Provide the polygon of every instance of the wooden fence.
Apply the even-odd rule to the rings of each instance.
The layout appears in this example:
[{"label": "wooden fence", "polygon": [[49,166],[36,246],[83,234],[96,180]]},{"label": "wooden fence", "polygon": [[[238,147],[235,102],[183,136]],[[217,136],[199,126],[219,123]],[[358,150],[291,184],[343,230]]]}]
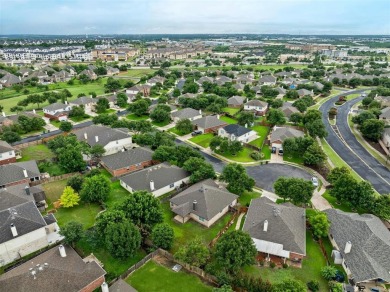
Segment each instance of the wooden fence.
[{"label": "wooden fence", "polygon": [[13,149],[14,147],[16,150],[20,150],[24,148],[26,148],[30,146],[34,146],[36,145],[43,144],[43,140],[41,139],[38,140],[30,142],[22,143],[24,144],[13,145]]},{"label": "wooden fence", "polygon": [[45,183],[61,180],[66,179],[70,177],[81,173],[77,172],[74,172],[76,173],[69,173],[58,176],[55,176],[41,179],[41,180],[30,182],[30,186],[34,186]]},{"label": "wooden fence", "polygon": [[217,241],[229,228],[233,223],[234,225],[235,219],[243,212],[236,210],[233,215],[232,217],[218,233],[214,239],[209,243],[209,247],[213,247]]}]

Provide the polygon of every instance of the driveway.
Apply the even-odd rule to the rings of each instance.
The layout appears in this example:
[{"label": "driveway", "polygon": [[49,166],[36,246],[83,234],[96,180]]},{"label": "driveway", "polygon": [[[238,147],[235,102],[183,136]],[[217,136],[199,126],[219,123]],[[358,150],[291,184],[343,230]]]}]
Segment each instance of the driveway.
[{"label": "driveway", "polygon": [[[361,97],[351,100],[338,107],[336,126],[332,128],[328,120],[328,112],[330,108],[334,106],[334,102],[338,100],[339,96],[346,95],[345,92],[327,101],[319,108],[322,113],[322,119],[328,132],[328,136],[325,139],[338,155],[354,170],[364,179],[370,182],[376,191],[381,194],[390,193],[390,171],[374,158],[356,139],[349,127],[347,121],[348,113],[353,105],[364,98]],[[366,90],[356,90],[347,94],[360,93]]]},{"label": "driveway", "polygon": [[311,180],[312,175],[306,171],[300,168],[295,167],[290,165],[275,163],[269,163],[264,165],[254,166],[250,166],[246,167],[248,174],[256,180],[256,186],[267,191],[274,192],[273,183],[280,177],[287,177],[302,178],[307,180]]}]

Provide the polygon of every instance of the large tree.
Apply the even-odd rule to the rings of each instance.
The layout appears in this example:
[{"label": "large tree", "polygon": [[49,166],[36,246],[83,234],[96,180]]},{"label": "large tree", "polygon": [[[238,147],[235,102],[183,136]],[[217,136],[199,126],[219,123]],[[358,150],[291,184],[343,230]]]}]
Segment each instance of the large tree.
[{"label": "large tree", "polygon": [[286,119],[283,112],[281,110],[277,109],[270,109],[267,114],[267,122],[271,124],[272,125],[282,125],[286,123]]},{"label": "large tree", "polygon": [[280,197],[284,199],[284,200],[289,199],[295,204],[305,204],[309,203],[313,195],[313,192],[315,188],[311,182],[300,178],[292,178],[280,177],[275,181],[274,185],[275,193]]},{"label": "large tree", "polygon": [[110,180],[106,177],[102,175],[97,175],[91,177],[85,178],[80,194],[81,197],[83,201],[90,202],[104,202],[106,201],[111,190],[111,184]]},{"label": "large tree", "polygon": [[255,118],[254,114],[251,112],[250,112],[245,111],[241,112],[239,117],[238,120],[238,124],[243,126],[247,126],[248,127],[254,122]]},{"label": "large tree", "polygon": [[61,150],[58,156],[58,162],[61,167],[68,172],[75,172],[84,170],[86,166],[86,164],[81,153],[79,149],[73,148],[61,148]]},{"label": "large tree", "polygon": [[191,133],[193,130],[193,125],[189,119],[180,119],[176,124],[176,128],[178,132],[182,135],[185,135]]},{"label": "large tree", "polygon": [[106,228],[105,233],[105,244],[108,251],[115,257],[123,259],[126,258],[131,258],[140,247],[141,241],[141,235],[138,229],[135,225],[128,221],[125,221],[117,223],[109,223]]},{"label": "large tree", "polygon": [[63,193],[60,198],[60,200],[61,206],[67,208],[72,207],[79,204],[80,199],[79,195],[75,192],[73,188],[69,186],[67,186],[66,188],[65,186]]},{"label": "large tree", "polygon": [[327,177],[327,180],[332,184],[334,184],[341,176],[346,174],[350,174],[350,172],[348,168],[344,166],[340,167],[336,167],[332,169],[329,173]]},{"label": "large tree", "polygon": [[154,225],[163,221],[163,214],[160,202],[158,198],[154,197],[151,193],[144,191],[136,191],[126,198],[123,202],[119,204],[118,208],[125,213],[125,216],[141,229],[145,231],[149,231]]},{"label": "large tree", "polygon": [[104,113],[108,108],[109,110],[109,102],[106,98],[102,97],[100,98],[99,98],[96,104],[95,108],[96,112],[100,114],[100,113]]},{"label": "large tree", "polygon": [[278,283],[275,285],[273,287],[272,291],[275,292],[305,292],[308,290],[307,289],[304,283],[298,280],[294,279],[287,279],[282,282]]},{"label": "large tree", "polygon": [[183,168],[184,169],[191,173],[190,180],[191,183],[195,183],[205,179],[212,178],[213,180],[216,176],[213,166],[209,163],[208,163],[203,159],[195,157],[191,157],[193,158],[190,158],[184,163]]},{"label": "large tree", "polygon": [[364,137],[374,141],[378,141],[382,136],[384,129],[384,125],[385,127],[384,121],[379,120],[375,119],[369,119],[365,121],[364,121],[360,129]]},{"label": "large tree", "polygon": [[75,192],[80,192],[82,187],[83,181],[84,181],[83,176],[79,175],[75,175],[75,176],[70,177],[67,182],[67,186],[68,186],[72,187]]},{"label": "large tree", "polygon": [[327,136],[328,134],[324,125],[321,119],[318,119],[311,122],[307,122],[305,125],[305,126],[309,133],[311,137],[315,138],[316,137],[323,138]]},{"label": "large tree", "polygon": [[123,222],[129,219],[126,218],[126,217],[124,212],[115,208],[111,209],[108,209],[107,211],[99,213],[97,217],[96,218],[95,229],[100,238],[104,238],[107,226],[111,223],[115,223],[114,224]]},{"label": "large tree", "polygon": [[200,267],[206,264],[210,256],[210,252],[208,248],[200,239],[201,238],[195,238],[185,246],[181,246],[174,256],[180,261],[184,262],[193,266]]},{"label": "large tree", "polygon": [[174,232],[173,228],[169,225],[165,223],[161,223],[154,226],[152,230],[151,236],[153,243],[155,246],[166,250],[170,250],[173,244],[174,236]]},{"label": "large tree", "polygon": [[245,190],[250,191],[254,188],[255,182],[252,178],[248,176],[245,169],[242,165],[235,163],[231,163],[226,165],[223,170],[221,175],[220,175],[219,179],[228,183],[227,189],[234,193],[239,195],[243,194]]},{"label": "large tree", "polygon": [[71,131],[73,127],[72,123],[71,123],[67,121],[61,121],[59,128],[62,131],[67,132]]},{"label": "large tree", "polygon": [[170,119],[170,112],[165,110],[162,108],[157,107],[157,108],[152,111],[150,115],[151,120],[158,123],[165,122],[169,121]]},{"label": "large tree", "polygon": [[75,243],[76,243],[82,238],[83,234],[83,225],[80,223],[75,221],[71,221],[61,227],[60,232],[59,230],[60,235],[64,236],[65,237],[64,242],[74,247]]},{"label": "large tree", "polygon": [[140,99],[130,104],[128,108],[131,112],[138,116],[140,116],[148,114],[148,109],[150,105],[150,101],[149,101],[146,99]]},{"label": "large tree", "polygon": [[311,215],[308,219],[309,219],[309,222],[312,227],[313,233],[316,238],[322,238],[327,236],[329,231],[330,223],[327,218],[327,214],[319,211],[315,211],[315,213]]},{"label": "large tree", "polygon": [[310,165],[322,165],[326,159],[327,157],[326,155],[320,146],[317,142],[314,143],[308,147],[303,156],[304,162],[305,164]]},{"label": "large tree", "polygon": [[217,243],[215,247],[215,257],[220,266],[225,268],[229,273],[235,273],[245,266],[250,265],[254,263],[257,251],[251,238],[248,234],[242,231],[238,230],[236,231],[230,231],[221,236]]},{"label": "large tree", "polygon": [[377,196],[374,201],[372,205],[371,209],[373,213],[374,214],[384,220],[390,220],[390,194],[385,195],[384,193],[383,195]]}]

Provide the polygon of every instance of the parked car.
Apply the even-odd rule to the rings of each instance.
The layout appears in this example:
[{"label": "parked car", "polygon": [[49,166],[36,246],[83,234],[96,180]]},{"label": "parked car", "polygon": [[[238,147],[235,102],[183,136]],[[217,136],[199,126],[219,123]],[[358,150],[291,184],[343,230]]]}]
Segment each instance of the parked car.
[{"label": "parked car", "polygon": [[190,134],[193,136],[201,135],[202,133],[202,131],[198,130],[195,131]]},{"label": "parked car", "polygon": [[279,155],[283,156],[283,148],[280,148],[278,152]]},{"label": "parked car", "polygon": [[276,153],[276,147],[272,147],[271,151],[272,153]]},{"label": "parked car", "polygon": [[312,184],[316,187],[318,187],[319,183],[317,178],[316,177],[312,177],[311,182],[312,180]]}]

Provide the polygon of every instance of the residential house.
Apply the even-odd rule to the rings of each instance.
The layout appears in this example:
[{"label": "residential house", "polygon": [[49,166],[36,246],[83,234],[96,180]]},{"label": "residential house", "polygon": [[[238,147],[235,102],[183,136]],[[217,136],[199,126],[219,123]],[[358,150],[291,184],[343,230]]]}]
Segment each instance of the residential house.
[{"label": "residential house", "polygon": [[246,85],[240,84],[242,83],[237,83],[232,86],[239,91],[243,91],[245,86]]},{"label": "residential house", "polygon": [[[43,218],[34,201],[28,199],[27,196],[23,197],[12,194],[5,189],[0,191],[0,254],[0,266],[3,266],[57,242],[64,238],[58,234],[59,229],[55,217],[51,213]],[[0,290],[4,289],[4,285],[0,284]],[[3,290],[6,291],[12,291],[14,290]],[[14,291],[20,291],[19,289]]]},{"label": "residential house", "polygon": [[0,276],[0,286],[3,291],[46,291],[65,292],[74,291],[85,292],[100,291],[100,286],[105,282],[105,270],[91,257],[82,259],[74,249],[69,246],[60,245],[52,248],[41,254],[12,269]]},{"label": "residential house", "polygon": [[387,107],[381,110],[381,114],[379,115],[379,119],[384,121],[386,123],[384,124],[390,125],[390,107]]},{"label": "residential house", "polygon": [[301,97],[306,96],[306,95],[310,96],[314,96],[314,95],[313,91],[310,91],[306,89],[300,89],[298,90],[297,91],[297,92],[300,98]]},{"label": "residential house", "polygon": [[219,128],[223,127],[227,125],[227,123],[219,119],[219,115],[215,116],[207,116],[197,119],[191,121],[194,126],[196,130],[202,131],[204,133],[210,133],[217,132]]},{"label": "residential house", "polygon": [[184,109],[176,111],[171,113],[171,116],[174,122],[176,123],[180,120],[184,119],[188,119],[191,121],[202,118],[202,112],[201,110],[197,110],[190,108],[184,108]]},{"label": "residential house", "polygon": [[264,76],[263,76],[259,78],[259,84],[262,85],[266,85],[271,86],[275,85],[277,80],[274,76],[268,75]]},{"label": "residential house", "polygon": [[107,72],[107,75],[110,76],[118,75],[120,72],[121,71],[117,68],[111,67],[110,66],[106,68]]},{"label": "residential house", "polygon": [[17,124],[20,116],[25,116],[31,118],[35,117],[38,118],[42,118],[41,116],[36,114],[35,109],[31,112],[24,112],[14,115],[6,116],[5,112],[2,113],[2,116],[0,116],[0,126],[9,126],[15,124]]},{"label": "residential house", "polygon": [[93,70],[89,69],[86,69],[82,71],[78,74],[80,75],[78,76],[85,75],[91,80],[95,80],[97,79],[97,75]]},{"label": "residential house", "polygon": [[115,177],[124,175],[134,171],[143,169],[154,164],[152,157],[154,152],[149,149],[141,147],[137,147],[129,150],[120,152],[102,157],[100,164],[109,172]]},{"label": "residential house", "polygon": [[210,77],[206,76],[204,76],[202,77],[196,81],[197,84],[201,86],[202,86],[204,82],[206,82],[213,83],[214,81],[214,79]]},{"label": "residential house", "polygon": [[68,119],[68,115],[72,107],[71,105],[56,102],[56,103],[51,104],[43,108],[44,116],[50,119],[50,120],[65,121]]},{"label": "residential house", "polygon": [[219,86],[221,86],[225,84],[226,83],[231,83],[232,81],[232,79],[226,76],[222,75],[221,75],[217,77],[216,77],[214,81],[214,83],[218,85]]},{"label": "residential house", "polygon": [[287,90],[282,87],[278,87],[274,88],[278,91],[278,96],[276,97],[281,98],[285,95],[286,95],[287,91]]},{"label": "residential house", "polygon": [[28,200],[34,202],[37,207],[41,212],[45,210],[47,206],[46,199],[46,195],[41,185],[31,186],[30,187],[28,183],[21,183],[23,184],[19,184],[11,186],[7,186],[6,188],[2,189],[3,191],[10,194],[14,196],[20,197]]},{"label": "residential house", "polygon": [[136,94],[140,93],[145,97],[149,96],[150,94],[150,92],[151,86],[147,84],[137,84],[130,88],[126,89],[126,93],[129,94]]},{"label": "residential house", "polygon": [[284,102],[281,108],[281,110],[284,114],[287,119],[291,119],[290,118],[293,113],[299,113],[299,110],[290,103],[288,102]]},{"label": "residential house", "polygon": [[22,83],[22,81],[21,77],[19,77],[13,74],[9,73],[7,74],[6,74],[1,78],[0,79],[0,83],[2,86],[3,87],[10,87],[16,84]]},{"label": "residential house", "polygon": [[70,74],[65,70],[60,70],[62,71],[57,72],[52,75],[52,78],[53,82],[66,82],[70,80],[71,78]]},{"label": "residential house", "polygon": [[314,82],[313,85],[320,91],[322,91],[324,87],[324,85],[322,83],[318,82]]},{"label": "residential house", "polygon": [[88,127],[77,130],[74,133],[79,141],[84,141],[91,147],[98,144],[104,147],[105,151],[104,155],[108,155],[116,153],[124,150],[133,148],[132,138],[130,134],[128,129],[120,128],[112,128],[104,126],[98,125],[93,125]]},{"label": "residential house", "polygon": [[376,96],[375,99],[376,100],[380,102],[383,107],[390,107],[390,96]]},{"label": "residential house", "polygon": [[290,138],[304,137],[304,132],[301,131],[290,127],[276,127],[276,125],[271,133],[270,138],[270,140],[271,146],[276,148],[277,150],[282,149],[282,145],[285,139]]},{"label": "residential house", "polygon": [[236,205],[238,196],[231,193],[224,188],[220,186],[210,179],[194,184],[177,195],[170,199],[170,204],[171,210],[177,215],[173,218],[180,223],[184,223],[191,219],[207,227],[209,227],[228,212],[230,208]]},{"label": "residential house", "polygon": [[245,143],[248,143],[258,138],[257,132],[237,124],[231,124],[224,127],[218,129],[218,136],[222,137],[227,138],[231,141],[237,141]]},{"label": "residential house", "polygon": [[10,186],[22,184],[29,184],[30,182],[37,181],[41,179],[41,174],[38,168],[37,164],[35,160],[31,160],[29,161],[12,163],[10,164],[0,165],[0,189],[6,188]]},{"label": "residential house", "polygon": [[163,77],[157,75],[157,76],[154,77],[149,79],[150,80],[147,80],[146,84],[151,85],[149,86],[154,86],[158,83],[160,83],[162,85],[165,81],[166,79]]},{"label": "residential house", "polygon": [[265,196],[251,201],[243,227],[243,231],[247,232],[251,237],[261,257],[265,257],[266,261],[272,256],[280,257],[285,261],[289,259],[296,262],[302,260],[306,255],[306,224],[305,209],[295,206],[289,202],[280,204],[275,203]]},{"label": "residential house", "polygon": [[91,112],[94,108],[98,100],[98,99],[93,98],[92,97],[82,96],[70,102],[69,101],[69,105],[73,107],[74,106],[83,106],[85,110]]},{"label": "residential house", "polygon": [[268,107],[268,103],[260,100],[259,100],[254,99],[249,101],[244,104],[244,110],[249,111],[254,111],[255,114],[261,116],[265,115],[267,111]]},{"label": "residential house", "polygon": [[4,141],[0,140],[0,165],[2,165],[16,162],[16,156],[14,148],[11,145]]},{"label": "residential house", "polygon": [[[125,281],[123,280],[119,277],[118,280],[117,280],[110,286],[108,291],[111,292],[137,292],[137,290],[135,289]],[[105,283],[103,283],[102,290],[102,292],[105,292],[104,288]]]},{"label": "residential house", "polygon": [[245,97],[241,96],[232,96],[227,100],[228,106],[229,107],[236,108],[240,108],[243,104],[245,100]]},{"label": "residential house", "polygon": [[[169,104],[163,104],[169,107],[170,109],[170,113],[172,113],[178,110],[176,106]],[[161,104],[156,103],[151,105],[150,105],[148,109],[149,112],[152,112],[156,107],[160,105]]]},{"label": "residential house", "polygon": [[166,163],[162,163],[127,175],[120,178],[120,182],[121,186],[130,192],[145,190],[152,193],[156,197],[160,196],[176,189],[185,184],[189,183],[190,173],[179,167]]},{"label": "residential house", "polygon": [[349,213],[336,209],[329,209],[324,211],[326,213],[331,224],[329,232],[329,238],[334,248],[332,255],[335,264],[341,264],[352,283],[360,284],[369,283],[374,284],[378,282],[390,284],[390,232],[385,226],[379,218],[371,214],[366,214],[360,215],[356,213]]},{"label": "residential house", "polygon": [[390,128],[385,128],[382,136],[382,139],[381,139],[385,146],[389,149],[390,149]]}]

